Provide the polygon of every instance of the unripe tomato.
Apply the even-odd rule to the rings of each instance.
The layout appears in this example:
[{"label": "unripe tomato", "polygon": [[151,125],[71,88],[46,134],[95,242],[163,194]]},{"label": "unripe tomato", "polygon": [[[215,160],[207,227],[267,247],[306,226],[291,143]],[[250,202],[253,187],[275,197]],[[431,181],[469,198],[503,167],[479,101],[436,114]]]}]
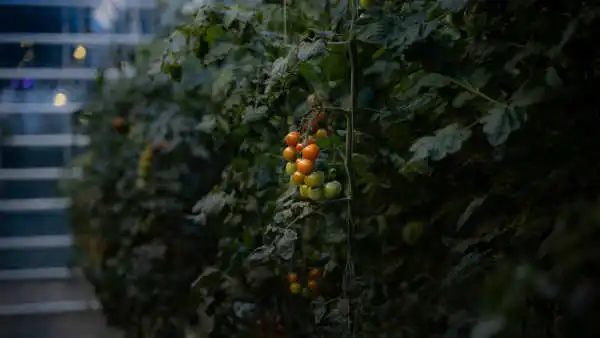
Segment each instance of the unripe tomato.
[{"label": "unripe tomato", "polygon": [[303,198],[309,198],[309,192],[311,188],[307,185],[301,185],[299,191],[300,196]]},{"label": "unripe tomato", "polygon": [[319,147],[315,144],[308,144],[302,151],[302,157],[309,160],[314,161],[318,156],[320,152],[320,151]]},{"label": "unripe tomato", "polygon": [[304,159],[299,159],[296,161],[296,165],[299,172],[305,175],[309,174],[313,169],[313,163],[310,159],[302,158]]},{"label": "unripe tomato", "polygon": [[423,222],[416,221],[412,221],[405,225],[402,231],[402,236],[405,242],[409,245],[415,245],[421,236],[423,232],[425,226]]},{"label": "unripe tomato", "polygon": [[297,153],[295,148],[293,147],[289,146],[285,148],[283,152],[283,156],[286,161],[291,162],[295,160],[296,158]]},{"label": "unripe tomato", "polygon": [[324,181],[324,173],[320,171],[316,172],[314,172],[307,176],[306,176],[304,180],[305,184],[312,188],[314,188],[318,187],[322,185]]},{"label": "unripe tomato", "polygon": [[317,286],[317,282],[314,280],[309,280],[308,283],[308,288],[312,291],[316,290]]},{"label": "unripe tomato", "polygon": [[332,181],[325,184],[324,191],[325,198],[330,199],[336,198],[340,195],[342,188],[342,186],[340,182],[336,181]]},{"label": "unripe tomato", "polygon": [[303,150],[304,146],[300,143],[299,142],[296,146],[296,150],[297,152],[301,152]]},{"label": "unripe tomato", "polygon": [[286,144],[291,147],[295,147],[298,142],[300,135],[298,132],[291,132],[286,135],[285,140]]},{"label": "unripe tomato", "polygon": [[296,185],[301,185],[303,184],[305,179],[305,175],[299,171],[297,171],[292,175],[292,179]]},{"label": "unripe tomato", "polygon": [[301,292],[302,291],[302,287],[299,283],[295,282],[293,283],[291,283],[289,288],[292,294],[297,294]]},{"label": "unripe tomato", "polygon": [[310,188],[308,195],[309,198],[314,201],[318,201],[323,199],[323,189],[317,188]]},{"label": "unripe tomato", "polygon": [[360,0],[360,4],[362,8],[369,8],[372,4],[372,0]]},{"label": "unripe tomato", "polygon": [[328,131],[322,128],[316,131],[315,136],[317,139],[320,138],[328,137]]},{"label": "unripe tomato", "polygon": [[291,283],[297,282],[298,281],[298,277],[296,273],[292,272],[288,274],[288,281]]},{"label": "unripe tomato", "polygon": [[288,162],[285,167],[286,173],[291,175],[295,173],[297,171],[295,163],[292,162]]},{"label": "unripe tomato", "polygon": [[309,278],[313,279],[317,278],[321,275],[321,271],[317,268],[314,268],[309,271]]}]

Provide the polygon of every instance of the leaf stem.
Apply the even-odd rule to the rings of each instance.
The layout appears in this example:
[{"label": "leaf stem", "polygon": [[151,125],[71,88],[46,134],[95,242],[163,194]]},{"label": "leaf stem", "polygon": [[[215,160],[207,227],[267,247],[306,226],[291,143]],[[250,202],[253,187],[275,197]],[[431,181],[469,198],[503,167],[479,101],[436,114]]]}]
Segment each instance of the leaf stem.
[{"label": "leaf stem", "polygon": [[469,85],[450,77],[448,77],[449,81],[461,87],[475,95],[476,95],[490,102],[500,105],[506,105],[490,97]]}]

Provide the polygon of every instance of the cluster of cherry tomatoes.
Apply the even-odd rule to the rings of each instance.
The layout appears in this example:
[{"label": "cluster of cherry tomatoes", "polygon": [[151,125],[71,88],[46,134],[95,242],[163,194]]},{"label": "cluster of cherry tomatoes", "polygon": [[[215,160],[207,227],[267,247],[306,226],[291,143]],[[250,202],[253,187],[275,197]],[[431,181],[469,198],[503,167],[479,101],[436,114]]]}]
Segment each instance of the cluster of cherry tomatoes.
[{"label": "cluster of cherry tomatoes", "polygon": [[313,293],[317,291],[318,284],[318,280],[321,276],[321,271],[317,268],[312,268],[308,273],[308,277],[307,284],[305,289],[303,289],[303,286],[299,283],[299,279],[298,274],[294,272],[290,272],[288,275],[288,280],[290,284],[289,287],[291,294],[299,294],[304,290],[307,294],[309,291]]},{"label": "cluster of cherry tomatoes", "polygon": [[[325,118],[323,112],[319,112],[315,117],[310,124],[305,124],[302,131],[307,132],[308,136],[303,140],[300,132],[294,131],[287,134],[285,138],[285,142],[287,146],[283,151],[283,157],[287,162],[285,168],[286,173],[290,176],[290,180],[294,185],[298,186],[299,194],[302,199],[309,199],[314,201],[318,201],[324,199],[332,199],[339,196],[342,189],[341,183],[335,180],[329,182],[325,182],[326,177],[323,171],[319,170],[317,163],[321,150],[317,144],[317,140],[329,137],[329,132],[323,128],[319,128],[319,123],[323,122]],[[309,103],[313,102],[314,98],[309,97]]]}]

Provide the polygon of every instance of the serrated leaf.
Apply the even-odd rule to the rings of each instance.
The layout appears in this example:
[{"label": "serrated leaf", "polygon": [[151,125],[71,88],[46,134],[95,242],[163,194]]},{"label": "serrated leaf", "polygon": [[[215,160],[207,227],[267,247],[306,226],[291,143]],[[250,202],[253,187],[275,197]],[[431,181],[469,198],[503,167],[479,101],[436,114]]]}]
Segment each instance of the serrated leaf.
[{"label": "serrated leaf", "polygon": [[357,35],[357,39],[364,42],[369,43],[382,45],[385,43],[387,34],[385,27],[381,22],[374,22],[361,27]]},{"label": "serrated leaf", "polygon": [[243,113],[243,122],[246,123],[254,122],[259,120],[266,116],[267,108],[266,106],[260,106],[256,108],[249,106],[247,107],[246,107]]},{"label": "serrated leaf", "polygon": [[411,162],[421,161],[429,158],[435,161],[438,161],[446,157],[447,155],[455,153],[461,149],[463,143],[468,140],[472,133],[470,129],[460,127],[456,122],[447,126],[437,131],[434,136],[428,136],[420,138],[411,146],[410,151],[414,153]]},{"label": "serrated leaf", "polygon": [[483,123],[483,132],[485,133],[489,143],[495,147],[505,143],[511,133],[521,128],[523,124],[527,119],[527,115],[525,111],[521,110],[517,111],[515,107],[500,104],[494,106],[488,111],[488,115],[479,120],[482,125]]},{"label": "serrated leaf", "polygon": [[232,67],[226,67],[221,69],[217,78],[213,83],[212,90],[212,94],[213,98],[221,100],[225,98],[232,85],[232,84],[235,79],[235,75]]},{"label": "serrated leaf", "polygon": [[298,49],[297,56],[300,61],[306,61],[314,57],[319,56],[327,55],[328,51],[325,43],[321,40],[317,40],[313,42],[301,42]]},{"label": "serrated leaf", "polygon": [[298,238],[297,234],[294,230],[285,229],[275,242],[275,251],[283,260],[287,260],[291,259],[294,253],[295,249],[295,243]]}]

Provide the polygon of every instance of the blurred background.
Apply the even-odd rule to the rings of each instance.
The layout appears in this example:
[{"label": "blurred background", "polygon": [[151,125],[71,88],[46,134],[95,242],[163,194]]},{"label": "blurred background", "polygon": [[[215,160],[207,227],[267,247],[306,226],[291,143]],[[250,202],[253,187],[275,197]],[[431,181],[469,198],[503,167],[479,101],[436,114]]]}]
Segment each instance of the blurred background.
[{"label": "blurred background", "polygon": [[159,21],[154,0],[0,0],[0,119],[2,127],[0,139],[0,338],[71,338],[114,337],[115,333],[107,330],[92,291],[73,268],[72,240],[65,211],[69,201],[56,189],[61,176],[78,174],[61,169],[86,145],[86,138],[73,135],[71,128],[71,116],[85,101],[97,78],[98,70],[105,70],[107,77],[116,76],[120,70],[127,70],[136,45],[150,40]]}]

